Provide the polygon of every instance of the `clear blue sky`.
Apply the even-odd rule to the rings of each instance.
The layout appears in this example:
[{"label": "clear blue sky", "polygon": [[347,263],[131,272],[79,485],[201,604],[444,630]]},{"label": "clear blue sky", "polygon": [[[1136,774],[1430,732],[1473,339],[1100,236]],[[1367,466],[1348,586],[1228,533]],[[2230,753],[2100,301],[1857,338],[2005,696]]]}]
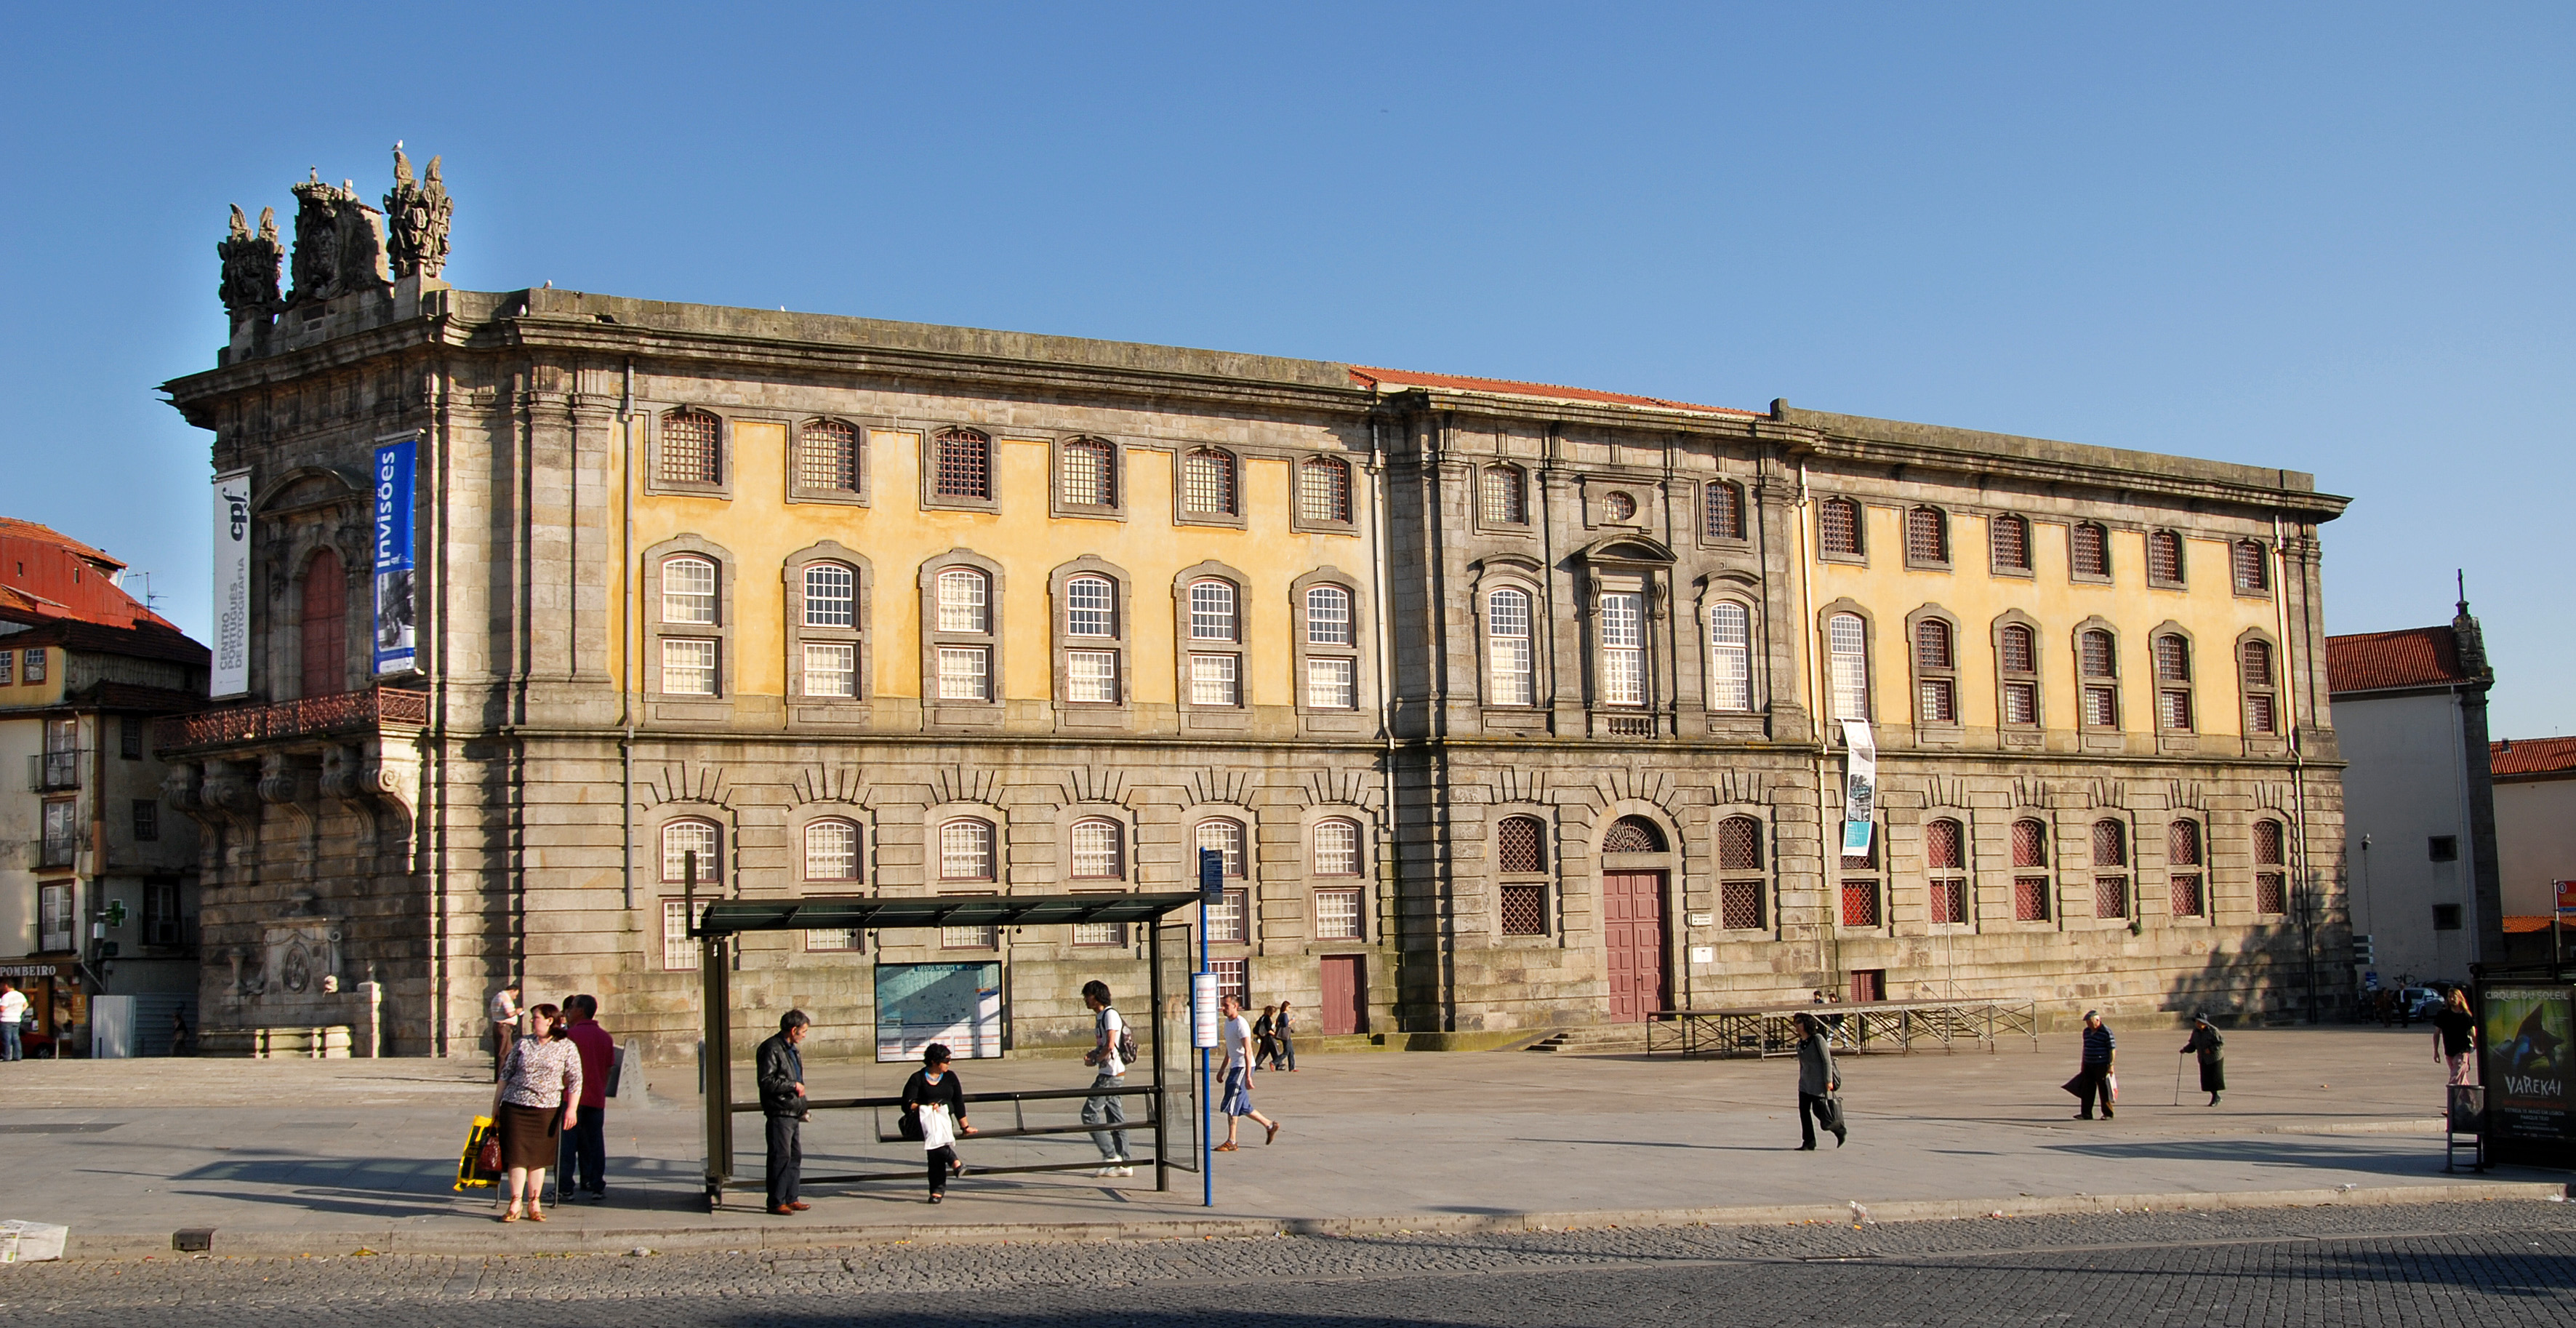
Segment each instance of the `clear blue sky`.
[{"label": "clear blue sky", "polygon": [[2357,504],[2326,531],[2330,629],[2350,633],[2446,621],[2461,566],[2497,657],[2500,734],[2576,732],[2569,543],[2576,12],[2565,5],[2389,6],[2308,6],[1276,6],[833,7],[175,7],[163,16],[30,6],[11,19],[0,162],[2,512],[47,522],[150,570],[165,612],[204,635],[207,442],[157,399],[157,382],[209,366],[225,331],[214,288],[226,204],[290,206],[307,165],[380,195],[394,139],[444,158],[457,210],[451,281],[489,290],[533,285],[1211,347],[1556,381],[1756,408],[1781,395],[1802,406],[2305,469]]}]

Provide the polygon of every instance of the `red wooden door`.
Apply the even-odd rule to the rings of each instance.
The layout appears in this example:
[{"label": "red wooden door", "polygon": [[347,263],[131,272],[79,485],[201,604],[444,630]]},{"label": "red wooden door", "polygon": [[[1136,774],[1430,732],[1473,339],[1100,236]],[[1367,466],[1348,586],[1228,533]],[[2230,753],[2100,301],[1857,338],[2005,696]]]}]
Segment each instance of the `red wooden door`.
[{"label": "red wooden door", "polygon": [[1325,1035],[1357,1034],[1365,1031],[1365,976],[1363,956],[1326,956],[1321,961],[1321,997],[1318,1016],[1320,1032]]},{"label": "red wooden door", "polygon": [[1602,898],[1610,997],[1610,1015],[1612,1022],[1644,1022],[1669,1005],[1662,908],[1663,872],[1609,873],[1603,876]]},{"label": "red wooden door", "polygon": [[1855,1002],[1876,1002],[1885,1000],[1885,970],[1855,970],[1850,973],[1850,999]]},{"label": "red wooden door", "polygon": [[346,629],[346,584],[342,563],[336,553],[326,548],[314,557],[308,565],[301,590],[300,613],[300,696],[309,697],[338,694],[349,690],[345,669]]}]

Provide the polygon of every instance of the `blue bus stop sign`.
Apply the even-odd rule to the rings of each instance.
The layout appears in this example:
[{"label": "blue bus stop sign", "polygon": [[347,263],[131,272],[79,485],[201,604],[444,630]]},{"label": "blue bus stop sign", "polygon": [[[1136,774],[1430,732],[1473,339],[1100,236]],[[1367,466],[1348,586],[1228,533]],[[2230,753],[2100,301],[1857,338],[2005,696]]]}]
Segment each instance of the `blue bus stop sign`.
[{"label": "blue bus stop sign", "polygon": [[1223,854],[1219,849],[1199,849],[1198,883],[1203,902],[1212,905],[1221,904],[1224,888]]}]

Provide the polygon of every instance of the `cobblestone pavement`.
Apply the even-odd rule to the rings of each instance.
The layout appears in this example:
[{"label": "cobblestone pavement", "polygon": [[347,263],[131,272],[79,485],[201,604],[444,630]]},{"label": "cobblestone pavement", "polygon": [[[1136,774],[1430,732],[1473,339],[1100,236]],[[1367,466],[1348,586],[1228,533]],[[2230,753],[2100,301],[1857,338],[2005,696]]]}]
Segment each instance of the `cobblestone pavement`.
[{"label": "cobblestone pavement", "polygon": [[1899,1224],[1613,1229],[1469,1236],[1417,1234],[1244,1240],[880,1245],[774,1253],[76,1261],[0,1268],[0,1318],[16,1323],[134,1327],[292,1315],[392,1328],[414,1325],[762,1325],[1000,1323],[1357,1328],[1416,1323],[1500,1325],[1843,1325],[2071,1323],[2085,1325],[2463,1324],[2576,1325],[2576,1215],[2567,1204],[2506,1201],[2471,1204],[1994,1219]]}]

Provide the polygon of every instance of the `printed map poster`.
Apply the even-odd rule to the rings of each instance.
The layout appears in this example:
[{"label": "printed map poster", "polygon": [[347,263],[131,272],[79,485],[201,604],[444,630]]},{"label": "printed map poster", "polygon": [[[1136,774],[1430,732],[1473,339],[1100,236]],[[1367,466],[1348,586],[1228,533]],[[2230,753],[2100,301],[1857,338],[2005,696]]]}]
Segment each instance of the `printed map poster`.
[{"label": "printed map poster", "polygon": [[2570,1041],[2576,1030],[2576,1009],[2571,1009],[2570,987],[2497,987],[2482,991],[2482,1033],[2490,1129],[2496,1139],[2565,1145],[2575,1140],[2569,1099]]},{"label": "printed map poster", "polygon": [[213,477],[213,524],[212,561],[214,636],[210,674],[209,697],[220,698],[239,695],[249,691],[248,645],[249,639],[251,470],[235,470]]},{"label": "printed map poster", "polygon": [[1002,1006],[999,962],[880,964],[875,968],[876,1060],[881,1063],[918,1060],[924,1047],[943,1042],[957,1060],[995,1058],[1002,1056]]}]

